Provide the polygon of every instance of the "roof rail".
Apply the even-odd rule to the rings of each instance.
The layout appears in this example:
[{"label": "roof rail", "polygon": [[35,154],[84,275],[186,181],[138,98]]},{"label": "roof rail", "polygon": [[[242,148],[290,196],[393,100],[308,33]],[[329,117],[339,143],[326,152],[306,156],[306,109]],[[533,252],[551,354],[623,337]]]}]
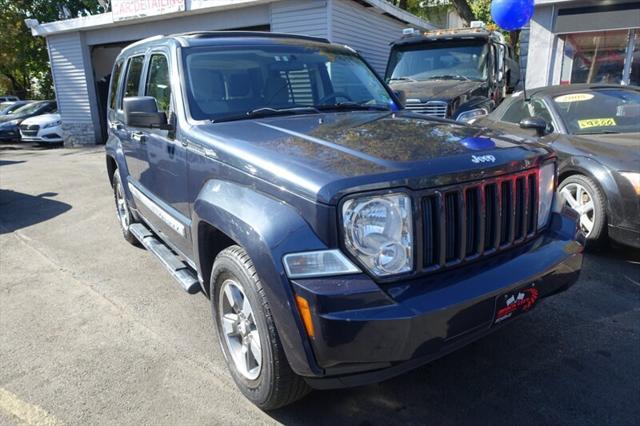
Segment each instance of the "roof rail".
[{"label": "roof rail", "polygon": [[141,45],[147,42],[148,42],[164,38],[166,36],[164,35],[157,35],[149,37],[148,37],[144,39],[137,41],[126,46],[127,49]]}]

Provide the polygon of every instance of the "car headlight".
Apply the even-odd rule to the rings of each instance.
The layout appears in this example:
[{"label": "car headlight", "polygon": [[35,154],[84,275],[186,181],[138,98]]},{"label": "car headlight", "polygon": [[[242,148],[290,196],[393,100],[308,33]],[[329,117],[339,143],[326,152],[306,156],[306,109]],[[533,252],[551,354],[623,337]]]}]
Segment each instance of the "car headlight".
[{"label": "car headlight", "polygon": [[53,122],[43,125],[42,128],[47,128],[56,127],[60,125],[61,125],[61,121],[55,121],[57,122]]},{"label": "car headlight", "polygon": [[621,177],[622,176],[629,181],[634,189],[635,193],[640,196],[640,173],[634,172],[620,172]]},{"label": "car headlight", "polygon": [[541,167],[539,172],[538,193],[539,198],[538,209],[538,220],[537,227],[539,229],[547,225],[550,215],[555,189],[555,163],[548,163]]},{"label": "car headlight", "polygon": [[354,256],[371,272],[378,276],[386,276],[411,271],[413,267],[413,227],[411,201],[410,197],[404,194],[397,193],[350,199],[344,202],[342,208],[342,217],[346,248]]},{"label": "car headlight", "polygon": [[478,119],[487,115],[488,115],[488,110],[484,108],[477,108],[479,109],[474,109],[460,113],[456,119],[458,121],[467,123],[471,124]]}]

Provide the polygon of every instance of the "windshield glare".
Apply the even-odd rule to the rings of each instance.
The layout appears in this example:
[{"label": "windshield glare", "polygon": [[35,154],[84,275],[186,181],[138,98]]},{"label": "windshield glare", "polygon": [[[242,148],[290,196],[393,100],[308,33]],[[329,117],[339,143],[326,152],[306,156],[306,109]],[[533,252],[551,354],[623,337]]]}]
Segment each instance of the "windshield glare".
[{"label": "windshield glare", "polygon": [[217,120],[246,118],[248,112],[264,108],[278,109],[295,109],[290,113],[315,108],[337,106],[343,107],[382,109],[397,109],[386,88],[357,56],[345,50],[326,47],[278,46],[235,46],[222,48],[211,47],[186,49],[184,60],[186,71],[186,85],[191,116],[197,120]]},{"label": "windshield glare", "polygon": [[395,80],[411,79],[419,81],[440,78],[457,78],[481,81],[487,79],[487,68],[486,64],[487,52],[487,44],[480,45],[447,45],[431,46],[420,48],[414,47],[394,50],[391,58],[390,67],[391,73],[388,79]]},{"label": "windshield glare", "polygon": [[33,103],[27,104],[13,111],[14,116],[15,115],[28,114],[35,112],[44,106],[46,104],[43,102],[35,102],[37,103]]},{"label": "windshield glare", "polygon": [[573,134],[629,133],[634,132],[640,132],[640,92],[631,90],[617,89],[603,89],[594,91],[587,91],[556,96],[553,100],[554,106],[565,123],[568,133]]}]

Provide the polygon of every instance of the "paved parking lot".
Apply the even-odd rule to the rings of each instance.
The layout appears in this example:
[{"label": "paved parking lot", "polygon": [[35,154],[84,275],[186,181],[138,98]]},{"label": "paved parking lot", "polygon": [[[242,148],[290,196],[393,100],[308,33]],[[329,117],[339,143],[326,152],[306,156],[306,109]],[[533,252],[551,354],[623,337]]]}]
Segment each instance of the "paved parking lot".
[{"label": "paved parking lot", "polygon": [[263,423],[351,425],[392,424],[637,424],[640,420],[640,253],[614,248],[587,255],[580,282],[567,292],[541,304],[534,312],[491,336],[427,366],[381,384],[340,391],[314,392],[295,405],[265,415],[241,397],[228,375],[212,329],[208,300],[202,295],[186,295],[149,254],[126,243],[119,234],[101,148],[83,150],[43,149],[26,145],[0,145],[0,424],[250,424]]}]

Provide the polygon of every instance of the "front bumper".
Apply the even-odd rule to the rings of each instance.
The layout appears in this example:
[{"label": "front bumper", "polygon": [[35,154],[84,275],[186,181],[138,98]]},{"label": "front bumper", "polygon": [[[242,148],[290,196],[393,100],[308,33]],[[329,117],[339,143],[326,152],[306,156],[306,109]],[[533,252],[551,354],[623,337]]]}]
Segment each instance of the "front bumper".
[{"label": "front bumper", "polygon": [[331,278],[296,280],[292,282],[294,292],[306,298],[312,307],[315,336],[310,339],[316,361],[323,371],[323,375],[305,378],[312,387],[325,389],[354,386],[382,380],[419,366],[459,348],[499,328],[493,325],[497,297],[506,292],[534,282],[541,298],[565,290],[577,280],[582,262],[583,243],[576,241],[577,230],[575,217],[569,214],[553,213],[550,228],[527,244],[464,267],[407,282],[379,285],[364,274]]},{"label": "front bumper", "polygon": [[20,131],[22,140],[27,142],[50,143],[59,143],[63,142],[61,127],[57,125],[56,127],[46,128],[40,128],[35,134],[31,133],[28,133],[23,130]]}]

